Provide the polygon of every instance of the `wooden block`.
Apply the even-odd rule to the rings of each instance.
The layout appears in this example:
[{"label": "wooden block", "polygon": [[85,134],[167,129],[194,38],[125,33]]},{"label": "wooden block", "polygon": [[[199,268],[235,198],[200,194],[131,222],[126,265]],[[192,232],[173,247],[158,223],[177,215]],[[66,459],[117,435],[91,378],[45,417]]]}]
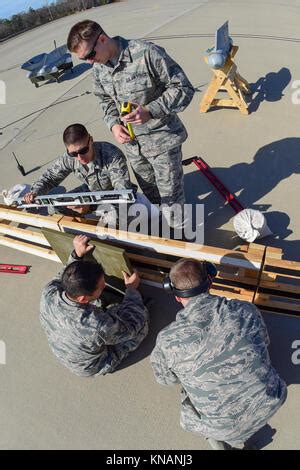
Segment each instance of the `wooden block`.
[{"label": "wooden block", "polygon": [[266,255],[268,258],[281,259],[282,259],[282,254],[283,256],[282,250],[281,248],[273,247],[266,247]]},{"label": "wooden block", "polygon": [[217,98],[212,100],[211,106],[229,107],[236,108],[236,105],[232,100],[228,99],[221,99]]}]

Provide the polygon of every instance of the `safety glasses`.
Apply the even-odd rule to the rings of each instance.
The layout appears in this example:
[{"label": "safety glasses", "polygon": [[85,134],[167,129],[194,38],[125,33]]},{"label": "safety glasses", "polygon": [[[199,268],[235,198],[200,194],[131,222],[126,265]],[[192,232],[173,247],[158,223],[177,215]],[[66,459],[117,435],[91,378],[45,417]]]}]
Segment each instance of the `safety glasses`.
[{"label": "safety glasses", "polygon": [[93,59],[96,55],[96,52],[95,47],[100,36],[103,32],[102,30],[97,37],[93,45],[91,50],[83,57],[79,59],[85,61]]},{"label": "safety glasses", "polygon": [[69,157],[75,158],[79,155],[84,155],[89,151],[90,145],[90,136],[87,145],[84,147],[75,152],[69,152],[67,149],[67,153]]}]

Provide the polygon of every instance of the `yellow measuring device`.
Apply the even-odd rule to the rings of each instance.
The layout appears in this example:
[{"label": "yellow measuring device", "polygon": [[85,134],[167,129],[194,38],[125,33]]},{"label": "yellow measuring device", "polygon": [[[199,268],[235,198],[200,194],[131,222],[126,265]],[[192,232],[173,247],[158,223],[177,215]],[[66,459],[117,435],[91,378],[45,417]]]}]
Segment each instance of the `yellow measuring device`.
[{"label": "yellow measuring device", "polygon": [[[132,106],[130,102],[123,102],[121,105],[121,116],[124,116],[128,114],[132,111]],[[126,126],[130,135],[131,140],[133,140],[135,139],[135,135],[133,131],[132,125],[129,123],[125,123]]]}]

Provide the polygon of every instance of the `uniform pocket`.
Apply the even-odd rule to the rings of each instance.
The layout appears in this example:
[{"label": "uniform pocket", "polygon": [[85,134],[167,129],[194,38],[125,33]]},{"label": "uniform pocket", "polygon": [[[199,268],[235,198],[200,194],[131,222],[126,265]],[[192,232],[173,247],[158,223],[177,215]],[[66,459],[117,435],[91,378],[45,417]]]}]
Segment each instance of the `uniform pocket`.
[{"label": "uniform pocket", "polygon": [[121,98],[121,100],[135,102],[139,104],[145,104],[152,101],[155,90],[155,84],[152,82],[150,77],[141,76],[141,78],[138,77],[134,80],[126,81],[123,82],[118,94]]}]

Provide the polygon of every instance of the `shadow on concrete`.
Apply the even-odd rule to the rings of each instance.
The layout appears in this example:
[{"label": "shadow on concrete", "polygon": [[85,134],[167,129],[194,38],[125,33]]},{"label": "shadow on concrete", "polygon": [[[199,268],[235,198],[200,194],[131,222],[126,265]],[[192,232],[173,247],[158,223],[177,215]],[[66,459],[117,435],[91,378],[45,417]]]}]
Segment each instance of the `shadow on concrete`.
[{"label": "shadow on concrete", "polygon": [[[292,364],[292,355],[294,351],[291,347],[294,340],[300,337],[300,325],[299,318],[265,312],[262,313],[266,324],[270,339],[269,351],[272,365],[276,370],[287,385],[300,383],[299,366]],[[131,366],[149,356],[155,346],[157,335],[161,329],[175,320],[176,314],[182,306],[176,302],[173,296],[168,296],[161,291],[161,295],[157,296],[155,301],[149,309],[150,313],[150,330],[148,335],[138,349],[129,355],[127,359],[116,369],[121,370]],[[268,423],[247,441],[246,446],[253,446],[257,449],[262,449],[272,442],[273,438],[276,433],[276,429],[272,428]],[[145,297],[153,296],[151,288],[143,286],[142,290]]]},{"label": "shadow on concrete", "polygon": [[52,78],[39,83],[39,87],[41,87],[53,84],[58,83],[58,84],[66,81],[73,80],[92,68],[91,64],[83,63],[75,66],[73,68],[66,71],[58,78],[58,80]]},{"label": "shadow on concrete", "polygon": [[272,364],[279,374],[281,378],[285,381],[287,385],[296,384],[300,384],[299,366],[292,363],[292,356],[295,350],[291,347],[295,340],[300,338],[300,321],[299,317],[294,317],[286,315],[275,314],[267,312],[263,312],[263,316],[266,324],[270,339],[269,351]]},{"label": "shadow on concrete", "polygon": [[251,102],[249,106],[249,112],[251,113],[255,112],[263,101],[268,101],[273,102],[278,101],[284,96],[283,91],[291,81],[291,74],[289,68],[283,67],[277,72],[271,72],[267,74],[263,77],[259,78],[256,83],[250,85],[253,95],[256,94],[256,96],[252,98]]},{"label": "shadow on concrete", "polygon": [[273,235],[258,241],[259,244],[280,248],[283,250],[283,259],[292,259],[295,261],[300,261],[300,240],[285,240],[294,232],[288,228],[290,221],[290,217],[286,213],[278,211],[272,211],[265,214],[266,219],[269,227],[273,233]]},{"label": "shadow on concrete", "polygon": [[41,168],[43,167],[41,166],[37,166],[35,167],[28,171],[27,170],[25,174],[26,176],[28,175],[35,172],[36,171],[37,171]]},{"label": "shadow on concrete", "polygon": [[[272,364],[279,374],[281,378],[285,381],[287,385],[300,383],[299,365],[295,365],[292,360],[292,356],[295,350],[292,346],[294,341],[300,338],[300,317],[288,314],[268,312],[268,311],[261,310],[268,332],[270,339],[269,352]],[[224,263],[225,257],[223,257],[220,264]]]},{"label": "shadow on concrete", "polygon": [[73,69],[71,70],[66,71],[60,78],[59,81],[60,83],[65,81],[72,80],[78,77],[84,73],[92,68],[92,65],[91,65],[87,63],[82,63],[73,67]]},{"label": "shadow on concrete", "polygon": [[194,88],[195,92],[198,93],[196,92],[200,93],[203,92],[203,87],[205,87],[209,84],[208,83],[204,83],[204,84],[195,85]]},{"label": "shadow on concrete", "polygon": [[[300,147],[300,138],[291,137],[270,143],[260,148],[255,155],[251,163],[238,163],[228,168],[222,167],[212,168],[213,173],[222,181],[229,190],[237,196],[243,207],[257,209],[264,212],[273,206],[255,203],[273,190],[281,181],[288,178],[292,175],[300,173],[300,161],[299,157]],[[231,219],[235,214],[231,207],[224,204],[223,198],[205,177],[197,170],[184,176],[184,180],[186,195],[186,202],[192,204],[205,204],[205,238],[204,243],[208,245],[224,246],[230,248],[230,242],[233,246],[238,242],[233,232],[232,240],[228,241],[228,234],[222,235],[219,229]],[[291,242],[285,245],[289,248],[289,257],[299,257],[298,244]],[[270,243],[271,236],[266,240]],[[282,233],[288,233],[283,228]]]},{"label": "shadow on concrete", "polygon": [[258,431],[246,442],[246,446],[250,446],[248,447],[254,446],[256,450],[260,450],[262,449],[268,445],[273,441],[273,437],[276,433],[278,431],[274,428],[272,428],[268,423],[264,426]]},{"label": "shadow on concrete", "polygon": [[52,162],[58,158],[56,157],[52,159],[45,163],[41,165],[39,165],[25,172],[26,176],[37,171],[42,168],[49,165]]}]

